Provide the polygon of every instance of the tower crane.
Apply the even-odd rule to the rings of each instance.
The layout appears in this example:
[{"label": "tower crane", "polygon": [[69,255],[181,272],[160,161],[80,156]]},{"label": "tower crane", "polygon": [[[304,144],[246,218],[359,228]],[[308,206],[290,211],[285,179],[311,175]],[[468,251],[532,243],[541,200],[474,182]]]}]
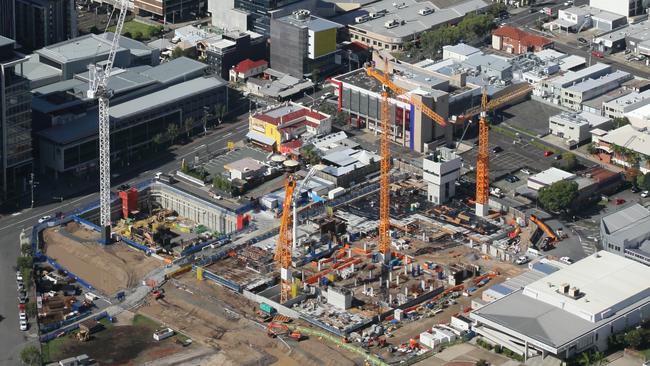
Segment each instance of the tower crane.
[{"label": "tower crane", "polygon": [[380,150],[381,159],[380,166],[380,177],[379,234],[378,250],[383,254],[384,262],[381,273],[381,288],[387,280],[388,266],[391,258],[390,221],[390,158],[389,125],[390,117],[389,90],[398,95],[405,95],[409,100],[409,102],[438,124],[444,127],[447,123],[446,119],[439,115],[419,100],[412,96],[408,96],[408,91],[396,85],[391,79],[389,74],[388,59],[383,57],[384,65],[383,72],[378,71],[371,65],[366,66],[366,73],[370,76],[378,80],[382,85]]},{"label": "tower crane", "polygon": [[[526,85],[504,95],[491,100],[488,103],[487,91],[485,87],[483,88],[480,112],[479,127],[479,140],[476,170],[476,206],[475,211],[477,215],[482,217],[487,215],[488,211],[489,189],[489,128],[486,114],[508,103],[513,100],[526,95],[532,90],[531,86],[527,84]],[[460,121],[469,118],[472,114],[468,114],[461,118]]]},{"label": "tower crane", "polygon": [[279,236],[274,256],[275,262],[279,265],[281,280],[280,303],[285,303],[289,298],[291,287],[291,278],[292,250],[291,221],[291,210],[293,198],[293,194],[296,187],[296,182],[293,176],[289,175],[285,182],[285,195],[282,207],[282,212],[279,232]]},{"label": "tower crane", "polygon": [[99,148],[100,182],[100,225],[102,228],[102,242],[109,242],[111,228],[110,187],[110,148],[109,99],[112,95],[112,91],[107,88],[107,84],[111,73],[127,11],[128,0],[119,0],[118,5],[120,12],[106,62],[102,65],[94,64],[89,65],[89,88],[87,92],[87,97],[92,99],[98,98]]},{"label": "tower crane", "polygon": [[297,243],[297,195],[301,192],[303,188],[311,179],[314,175],[317,170],[315,165],[309,171],[305,177],[300,183],[295,191],[292,198],[293,202],[293,206],[292,233],[292,249],[294,250]]}]

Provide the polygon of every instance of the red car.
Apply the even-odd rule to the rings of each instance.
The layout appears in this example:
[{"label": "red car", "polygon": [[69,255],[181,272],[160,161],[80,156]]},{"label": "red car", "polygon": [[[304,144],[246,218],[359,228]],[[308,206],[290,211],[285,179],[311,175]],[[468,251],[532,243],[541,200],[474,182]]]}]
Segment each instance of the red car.
[{"label": "red car", "polygon": [[604,54],[602,52],[595,50],[594,51],[593,50],[591,54],[593,57],[600,58],[604,58]]},{"label": "red car", "polygon": [[548,151],[544,151],[544,155],[545,157],[549,157],[550,156],[554,154],[552,153],[554,152],[550,151],[546,150]]}]

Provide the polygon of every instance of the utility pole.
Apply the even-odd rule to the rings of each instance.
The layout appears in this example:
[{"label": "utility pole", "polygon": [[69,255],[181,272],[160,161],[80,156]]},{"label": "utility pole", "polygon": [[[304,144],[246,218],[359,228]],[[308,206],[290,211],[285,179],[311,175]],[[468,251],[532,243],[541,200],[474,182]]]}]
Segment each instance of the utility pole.
[{"label": "utility pole", "polygon": [[34,187],[39,183],[34,181],[35,177],[34,172],[30,173],[30,181],[29,181],[31,189],[31,208],[34,208],[35,201],[34,198]]}]

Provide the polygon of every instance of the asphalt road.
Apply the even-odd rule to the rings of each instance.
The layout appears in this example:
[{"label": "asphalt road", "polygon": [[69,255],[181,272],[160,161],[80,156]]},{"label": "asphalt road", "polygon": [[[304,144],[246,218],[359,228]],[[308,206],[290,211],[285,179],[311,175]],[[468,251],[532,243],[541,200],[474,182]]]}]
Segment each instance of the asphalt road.
[{"label": "asphalt road", "polygon": [[[59,211],[67,212],[82,207],[98,199],[98,194],[95,189],[91,188],[87,194],[82,193],[73,195],[62,202],[40,204],[32,209],[26,209],[4,217],[0,218],[0,314],[4,319],[0,321],[0,366],[14,366],[20,364],[19,357],[20,350],[28,343],[36,340],[35,330],[32,326],[29,332],[20,332],[18,322],[18,307],[15,276],[15,267],[16,259],[19,253],[19,236],[22,229],[27,229],[36,223],[39,218],[45,215],[51,215]],[[178,168],[182,159],[192,158],[197,154],[202,155],[225,148],[228,141],[238,141],[243,139],[248,130],[247,113],[239,116],[234,122],[223,124],[220,128],[212,130],[208,136],[197,138],[188,144],[174,147],[169,150],[170,154],[163,159],[143,163],[137,166],[132,166],[121,173],[117,181],[112,182],[114,188],[124,183],[136,183],[152,178],[155,173],[159,171],[169,172]],[[97,187],[98,183],[93,185]]]}]

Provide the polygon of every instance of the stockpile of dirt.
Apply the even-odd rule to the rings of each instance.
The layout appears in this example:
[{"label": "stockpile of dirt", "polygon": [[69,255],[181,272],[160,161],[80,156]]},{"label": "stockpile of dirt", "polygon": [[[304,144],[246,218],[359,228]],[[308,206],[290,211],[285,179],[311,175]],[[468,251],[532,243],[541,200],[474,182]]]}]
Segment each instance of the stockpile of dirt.
[{"label": "stockpile of dirt", "polygon": [[92,238],[92,231],[79,227],[68,227],[65,233],[61,233],[59,228],[51,228],[44,231],[43,236],[46,254],[63,266],[105,294],[112,295],[120,290],[135,286],[150,272],[162,264],[158,261],[146,256],[142,253],[130,248],[125,244],[119,242],[106,246],[102,246],[92,239],[81,241],[75,240],[75,238]]}]

